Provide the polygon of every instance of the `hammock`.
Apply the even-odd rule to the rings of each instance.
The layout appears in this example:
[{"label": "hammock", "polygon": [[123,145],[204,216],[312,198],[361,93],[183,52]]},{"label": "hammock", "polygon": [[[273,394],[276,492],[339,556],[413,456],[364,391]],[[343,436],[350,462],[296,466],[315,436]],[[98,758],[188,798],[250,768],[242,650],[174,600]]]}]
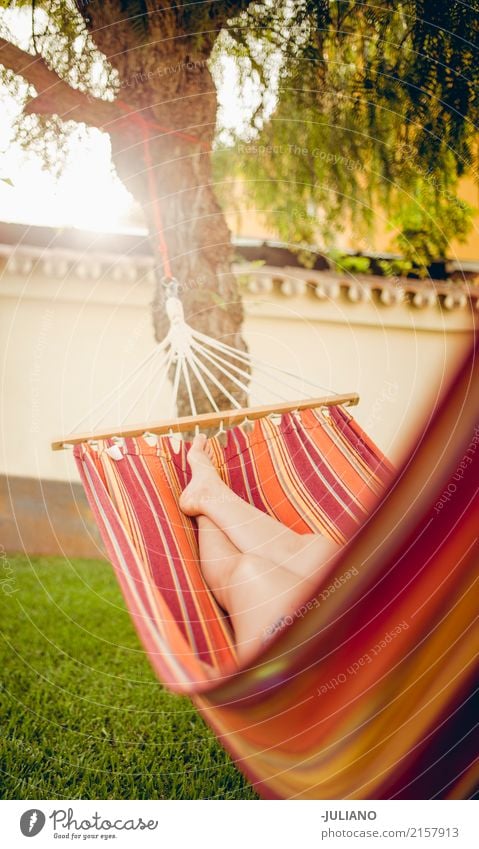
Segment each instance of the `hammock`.
[{"label": "hammock", "polygon": [[479,631],[477,604],[479,501],[478,340],[414,448],[414,452],[396,472],[342,405],[315,405],[317,409],[286,408],[279,422],[264,416],[245,429],[240,423],[228,428],[226,443],[218,436],[210,438],[216,464],[223,479],[241,496],[298,532],[317,531],[344,545],[319,580],[316,591],[248,666],[238,666],[230,623],[207,588],[199,567],[196,525],[179,510],[178,498],[190,478],[186,458],[189,442],[175,443],[167,434],[171,425],[157,426],[155,438],[124,427],[122,440],[103,434],[60,440],[55,447],[71,441],[81,478],[136,629],[159,677],[172,691],[189,695],[236,763],[264,798],[378,799],[383,798],[468,798],[479,785],[477,698]]}]

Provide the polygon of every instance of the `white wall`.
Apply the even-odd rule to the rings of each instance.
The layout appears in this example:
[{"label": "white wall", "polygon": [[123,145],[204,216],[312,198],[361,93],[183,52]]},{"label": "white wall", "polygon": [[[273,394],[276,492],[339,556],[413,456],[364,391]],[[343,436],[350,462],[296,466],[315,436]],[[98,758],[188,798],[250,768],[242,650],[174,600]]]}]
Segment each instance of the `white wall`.
[{"label": "white wall", "polygon": [[361,403],[350,411],[361,425],[388,456],[397,459],[406,450],[412,435],[430,411],[463,355],[470,341],[470,320],[467,313],[443,314],[438,307],[421,312],[405,305],[380,308],[367,304],[348,304],[341,301],[316,304],[304,298],[270,304],[251,304],[248,313],[248,339],[252,347],[260,351],[260,356],[266,357],[273,344],[268,338],[268,333],[276,338],[275,355],[277,364],[290,369],[325,387],[326,393],[358,391]]},{"label": "white wall", "polygon": [[[119,385],[130,370],[155,348],[150,313],[153,285],[148,275],[126,274],[120,279],[97,275],[97,279],[69,274],[64,277],[36,269],[26,273],[5,267],[0,280],[1,420],[0,473],[66,480],[78,480],[71,451],[51,452],[51,439],[73,430],[82,418]],[[350,302],[343,296],[321,301],[309,292],[291,297],[274,292],[266,296],[246,295],[246,338],[254,355],[301,375],[333,392],[359,391],[362,400],[353,414],[391,458],[397,458],[415,427],[433,403],[469,339],[470,317],[468,307],[447,312],[436,305],[422,310],[403,304],[392,306]],[[128,419],[149,422],[169,416],[171,398],[168,390],[155,399],[158,379],[153,372],[144,384],[146,393]],[[137,382],[117,412],[122,416],[140,389]],[[96,423],[94,415],[82,425],[88,429]],[[97,423],[115,423],[117,413]]]}]

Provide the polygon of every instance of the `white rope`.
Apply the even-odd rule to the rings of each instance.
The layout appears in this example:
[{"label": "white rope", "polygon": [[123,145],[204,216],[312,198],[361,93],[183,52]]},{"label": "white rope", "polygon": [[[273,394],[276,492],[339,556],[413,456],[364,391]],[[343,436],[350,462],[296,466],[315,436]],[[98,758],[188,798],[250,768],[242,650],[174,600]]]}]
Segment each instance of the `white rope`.
[{"label": "white rope", "polygon": [[[298,380],[301,380],[295,374],[279,368],[263,361],[246,352],[242,352],[232,347],[204,335],[205,334],[195,334],[196,337],[200,336],[202,341],[214,349],[218,348],[230,356],[243,362],[263,369],[274,370],[282,374],[293,377]],[[321,388],[320,386],[309,381],[306,381],[316,388]]]},{"label": "white rope", "polygon": [[[226,363],[227,366],[238,374],[240,374],[247,378],[252,384],[257,383],[261,388],[271,392],[271,387],[262,382],[254,375],[238,367],[224,359],[220,354],[209,351],[209,358],[213,361],[218,360],[223,363]],[[274,392],[281,400],[286,401],[286,397],[279,392]],[[203,346],[198,346],[202,353],[206,356],[208,350]]]},{"label": "white rope", "polygon": [[261,388],[272,393],[282,400],[288,400],[284,395],[276,390],[271,390],[271,387],[258,380],[256,375],[250,374],[244,370],[239,368],[226,360],[218,353],[208,352],[204,346],[198,345],[193,347],[198,351],[199,351],[213,363],[215,364],[219,362],[226,365],[230,369],[234,370],[238,374],[240,374],[252,382],[248,386],[248,391],[252,393],[251,385],[257,384]]},{"label": "white rope", "polygon": [[172,403],[170,409],[171,412],[170,417],[173,417],[175,413],[176,401],[178,393],[179,382],[181,371],[181,367],[180,358],[177,359],[175,374],[173,384],[173,392]]},{"label": "white rope", "polygon": [[166,381],[168,377],[168,373],[172,364],[173,358],[173,352],[171,349],[165,362],[165,368],[160,382],[155,388],[154,394],[151,397],[148,411],[148,415],[156,402],[156,398],[160,396],[161,392]]},{"label": "white rope", "polygon": [[217,412],[219,412],[219,408],[206,383],[202,375],[192,357],[191,358],[191,351],[187,356],[188,363],[190,366],[198,382],[203,390],[211,405],[213,409]]},{"label": "white rope", "polygon": [[89,419],[98,409],[102,407],[108,399],[112,398],[113,402],[105,411],[101,417],[97,421],[101,421],[104,417],[106,412],[114,407],[115,401],[117,401],[119,391],[127,385],[140,371],[144,369],[150,360],[157,357],[160,352],[167,346],[168,342],[166,337],[160,344],[160,346],[153,349],[122,381],[119,386],[115,386],[107,395],[102,397],[75,425],[72,429],[71,433],[76,432],[80,429],[85,421]]},{"label": "white rope", "polygon": [[197,410],[193,395],[189,374],[187,364],[184,355],[181,359],[181,367],[183,376],[187,389],[192,415],[197,415]]},{"label": "white rope", "polygon": [[[184,321],[182,305],[176,297],[167,299],[166,305],[171,324],[169,332],[159,345],[152,351],[116,386],[97,403],[76,425],[71,432],[76,431],[100,409],[104,411],[93,427],[97,426],[109,411],[116,408],[122,424],[153,384],[154,393],[149,403],[149,409],[153,408],[153,403],[160,395],[174,363],[175,367],[172,385],[171,417],[175,415],[180,383],[183,378],[185,384],[192,415],[198,414],[191,382],[190,372],[196,379],[214,411],[221,412],[210,387],[215,386],[235,409],[240,409],[241,405],[206,363],[209,363],[220,376],[251,397],[258,396],[257,388],[275,396],[283,401],[288,400],[281,390],[289,389],[308,398],[306,384],[318,391],[326,391],[335,395],[339,394],[292,372],[269,363],[192,328]],[[140,391],[123,415],[120,409],[120,392],[132,391],[134,380],[149,367],[148,380],[142,380]]]},{"label": "white rope", "polygon": [[[203,342],[213,348],[221,348],[223,352],[262,371],[274,371],[279,374],[288,376],[302,383],[308,384],[315,389],[337,395],[340,394],[331,389],[320,384],[315,383],[303,377],[300,378],[292,372],[273,365],[245,352],[241,352],[236,349],[197,331],[193,331],[193,337]],[[290,384],[283,381],[283,385],[296,390],[296,388]]]},{"label": "white rope", "polygon": [[241,381],[237,378],[230,372],[220,363],[214,361],[212,357],[203,349],[195,349],[199,352],[214,365],[217,370],[244,392],[248,392],[248,385]]},{"label": "white rope", "polygon": [[[293,377],[299,380],[297,375],[265,362],[255,357],[247,352],[241,351],[217,340],[200,333],[194,332],[195,338],[200,339],[204,344],[216,349],[220,349],[225,353],[234,358],[242,361],[248,364],[254,364],[269,369],[273,369],[279,372]],[[317,388],[321,388],[316,384],[309,382]]]},{"label": "white rope", "polygon": [[[143,381],[138,393],[134,398],[126,412],[122,413],[118,407],[118,413],[120,421],[126,421],[133,410],[140,402],[144,396],[150,389],[153,382],[152,378]],[[160,384],[163,385],[166,378],[170,360],[169,358],[168,358],[160,363],[159,369],[155,369],[155,380],[160,378]],[[95,423],[94,429],[98,426]],[[158,375],[156,375],[156,371],[158,371]]]},{"label": "white rope", "polygon": [[241,408],[241,405],[218,380],[211,372],[206,365],[199,360],[196,356],[192,350],[192,357],[195,362],[198,366],[208,377],[214,384],[224,395],[232,404],[237,409]]}]

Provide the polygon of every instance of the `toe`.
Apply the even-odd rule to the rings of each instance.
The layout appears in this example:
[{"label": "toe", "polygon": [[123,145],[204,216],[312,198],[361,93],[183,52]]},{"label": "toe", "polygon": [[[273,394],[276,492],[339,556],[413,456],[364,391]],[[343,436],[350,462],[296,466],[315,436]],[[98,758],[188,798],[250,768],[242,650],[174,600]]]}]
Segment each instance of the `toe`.
[{"label": "toe", "polygon": [[199,450],[204,450],[207,438],[205,433],[197,433],[194,438],[193,443],[193,447]]},{"label": "toe", "polygon": [[204,434],[197,434],[193,437],[188,454],[194,457],[198,453],[203,451],[204,445],[203,438]]}]

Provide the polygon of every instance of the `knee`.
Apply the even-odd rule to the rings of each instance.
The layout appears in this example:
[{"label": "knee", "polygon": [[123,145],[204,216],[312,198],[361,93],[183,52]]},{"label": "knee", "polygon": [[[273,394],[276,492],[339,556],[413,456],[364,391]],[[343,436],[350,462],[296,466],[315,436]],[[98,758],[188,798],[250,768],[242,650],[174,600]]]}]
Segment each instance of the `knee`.
[{"label": "knee", "polygon": [[252,577],[257,574],[264,562],[263,558],[259,557],[255,554],[250,554],[249,552],[246,554],[242,554],[239,559],[238,563],[238,567],[245,576],[248,575]]},{"label": "knee", "polygon": [[239,559],[237,569],[237,577],[243,582],[250,581],[256,579],[259,575],[265,571],[265,560],[259,556],[249,553],[243,553]]},{"label": "knee", "polygon": [[230,612],[237,613],[250,607],[250,600],[255,598],[258,594],[258,581],[261,577],[261,565],[264,561],[259,557],[248,553],[245,553],[236,558],[234,566],[225,582],[224,588],[226,609]]}]

